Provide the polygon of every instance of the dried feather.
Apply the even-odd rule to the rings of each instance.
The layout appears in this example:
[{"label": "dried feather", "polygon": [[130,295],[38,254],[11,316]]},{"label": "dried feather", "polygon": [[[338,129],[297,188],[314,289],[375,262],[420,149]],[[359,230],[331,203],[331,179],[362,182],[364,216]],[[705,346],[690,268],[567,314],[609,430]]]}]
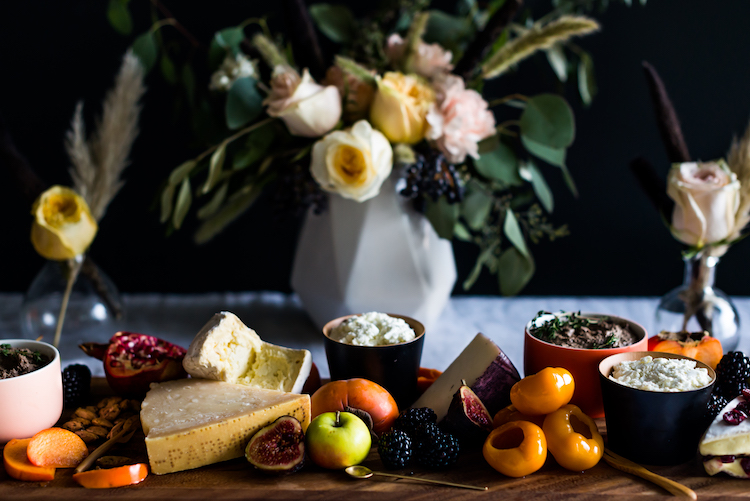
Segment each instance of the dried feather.
[{"label": "dried feather", "polygon": [[736,214],[734,231],[729,235],[728,240],[731,241],[740,237],[741,232],[750,221],[750,124],[749,124],[741,139],[733,138],[728,157],[728,163],[729,167],[735,174],[740,183],[740,189],[739,193],[740,199],[739,206]]},{"label": "dried feather", "polygon": [[535,25],[504,45],[482,65],[482,78],[487,79],[494,78],[504,73],[512,66],[527,58],[539,50],[548,49],[557,43],[564,42],[575,36],[583,36],[597,31],[601,28],[596,21],[584,16],[565,15],[545,25]]},{"label": "dried feather", "polygon": [[123,185],[121,174],[129,163],[128,157],[133,143],[138,133],[139,101],[145,91],[143,81],[144,73],[141,64],[132,52],[128,51],[124,57],[113,88],[105,96],[102,115],[91,138],[87,142],[82,117],[82,103],[78,105],[71,124],[71,129],[67,135],[66,147],[72,163],[71,173],[75,189],[87,200],[94,218],[101,221],[108,205]]}]

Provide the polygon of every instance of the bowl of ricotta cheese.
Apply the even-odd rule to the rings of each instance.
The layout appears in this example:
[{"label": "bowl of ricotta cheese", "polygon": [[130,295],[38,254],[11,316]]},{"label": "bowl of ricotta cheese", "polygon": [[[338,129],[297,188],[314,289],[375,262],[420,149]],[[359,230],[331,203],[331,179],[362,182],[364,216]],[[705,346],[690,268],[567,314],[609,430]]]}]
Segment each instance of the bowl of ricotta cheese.
[{"label": "bowl of ricotta cheese", "polygon": [[377,312],[369,312],[360,314],[344,316],[330,321],[323,328],[325,350],[332,381],[356,378],[364,378],[378,383],[389,391],[401,408],[410,405],[417,396],[417,381],[425,334],[424,325],[415,319],[401,315]]}]

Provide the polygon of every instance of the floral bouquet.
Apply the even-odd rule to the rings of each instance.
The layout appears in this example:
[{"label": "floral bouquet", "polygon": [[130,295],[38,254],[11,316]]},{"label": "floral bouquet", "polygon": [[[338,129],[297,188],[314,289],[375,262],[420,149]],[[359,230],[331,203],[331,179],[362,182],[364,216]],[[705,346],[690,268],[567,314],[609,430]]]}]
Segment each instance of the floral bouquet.
[{"label": "floral bouquet", "polygon": [[[202,46],[159,1],[153,1],[160,19],[132,45],[148,70],[158,63],[166,80],[185,87],[197,133],[210,147],[173,169],[161,192],[161,220],[175,229],[182,227],[194,204],[199,225],[194,239],[199,243],[208,241],[249,208],[265,189],[275,189],[277,207],[295,214],[324,211],[329,194],[363,202],[377,196],[389,175],[405,179],[401,194],[429,219],[440,237],[476,243],[480,255],[464,286],[470,288],[484,267],[498,275],[501,293],[511,295],[521,290],[534,273],[534,260],[526,242],[565,235],[567,228],[553,228],[544,215],[553,211],[553,197],[537,161],[559,168],[571,190],[576,191],[564,158],[574,138],[574,117],[565,99],[552,93],[530,96],[516,93],[492,99],[484,84],[517,68],[524,59],[543,51],[560,79],[576,78],[582,99],[589,102],[595,90],[590,56],[571,39],[598,31],[597,22],[575,12],[581,2],[559,0],[554,10],[534,22],[529,12],[513,22],[522,0],[463,1],[455,14],[426,8],[427,2],[412,0],[391,1],[358,19],[346,6],[318,3],[307,8],[301,0],[283,0],[287,30],[286,37],[271,32],[265,19],[252,19],[216,32],[207,50],[209,78],[198,84],[192,56],[176,52],[163,27],[171,26],[194,47]],[[133,25],[124,2],[112,1],[108,18],[115,28],[127,34]],[[321,32],[338,51],[334,56],[325,55],[317,35]]]}]

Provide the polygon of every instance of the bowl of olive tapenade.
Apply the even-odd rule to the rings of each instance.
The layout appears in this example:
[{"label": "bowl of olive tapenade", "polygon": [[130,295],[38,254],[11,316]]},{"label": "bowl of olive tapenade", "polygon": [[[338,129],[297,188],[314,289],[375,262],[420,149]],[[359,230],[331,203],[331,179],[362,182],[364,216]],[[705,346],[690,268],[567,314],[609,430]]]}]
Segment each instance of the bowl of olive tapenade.
[{"label": "bowl of olive tapenade", "polygon": [[29,438],[39,431],[55,424],[61,415],[63,406],[63,395],[60,356],[56,348],[44,342],[20,339],[0,340],[0,398],[4,405],[0,405],[0,445],[14,438]]},{"label": "bowl of olive tapenade", "polygon": [[600,417],[604,415],[598,372],[598,364],[605,358],[611,355],[631,351],[643,351],[647,349],[647,333],[640,324],[618,316],[596,313],[565,312],[553,313],[542,311],[526,324],[524,342],[524,370],[526,375],[534,374],[546,367],[563,367],[572,373],[575,383],[575,391],[571,403],[577,405],[587,414],[592,417]]}]

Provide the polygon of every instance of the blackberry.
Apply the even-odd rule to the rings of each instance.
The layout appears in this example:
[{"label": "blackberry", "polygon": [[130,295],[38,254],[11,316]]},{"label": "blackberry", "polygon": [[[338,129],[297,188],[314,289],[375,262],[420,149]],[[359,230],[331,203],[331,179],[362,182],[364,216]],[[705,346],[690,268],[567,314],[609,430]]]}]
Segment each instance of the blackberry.
[{"label": "blackberry", "polygon": [[711,395],[709,402],[707,406],[707,411],[706,416],[709,421],[713,420],[718,414],[729,402],[727,398],[721,395],[714,391]]},{"label": "blackberry", "polygon": [[743,389],[750,388],[748,384],[748,378],[750,378],[750,360],[742,352],[736,351],[732,351],[723,356],[716,369],[717,377],[715,391],[720,395],[730,400],[735,398],[742,393]]},{"label": "blackberry", "polygon": [[424,212],[426,205],[426,196],[435,201],[444,196],[447,202],[451,204],[459,202],[463,200],[464,189],[455,165],[449,163],[443,154],[436,150],[430,149],[425,154],[417,153],[415,162],[409,165],[405,172],[406,187],[400,192],[402,196],[412,199],[413,208],[420,212]]},{"label": "blackberry", "polygon": [[90,390],[91,378],[91,371],[86,365],[78,364],[73,364],[65,368],[62,374],[64,397],[64,407],[70,408],[79,406],[88,395]]},{"label": "blackberry", "polygon": [[412,440],[404,431],[393,429],[381,435],[378,444],[378,453],[385,467],[389,469],[396,469],[404,467],[411,463],[413,456]]},{"label": "blackberry", "polygon": [[440,431],[437,435],[433,436],[431,440],[422,440],[417,457],[418,464],[430,468],[445,468],[453,465],[457,462],[459,454],[459,443],[457,439],[454,435]]},{"label": "blackberry", "polygon": [[312,176],[309,168],[299,164],[292,164],[284,169],[279,181],[277,190],[274,197],[274,213],[277,219],[283,219],[290,216],[297,217],[304,215],[311,206],[315,214],[320,214],[328,208],[328,199],[326,194],[319,186]]},{"label": "blackberry", "polygon": [[429,423],[433,424],[437,422],[437,417],[433,409],[426,407],[420,408],[413,408],[402,411],[394,423],[393,428],[395,429],[404,431],[413,438],[416,431],[422,424]]}]

